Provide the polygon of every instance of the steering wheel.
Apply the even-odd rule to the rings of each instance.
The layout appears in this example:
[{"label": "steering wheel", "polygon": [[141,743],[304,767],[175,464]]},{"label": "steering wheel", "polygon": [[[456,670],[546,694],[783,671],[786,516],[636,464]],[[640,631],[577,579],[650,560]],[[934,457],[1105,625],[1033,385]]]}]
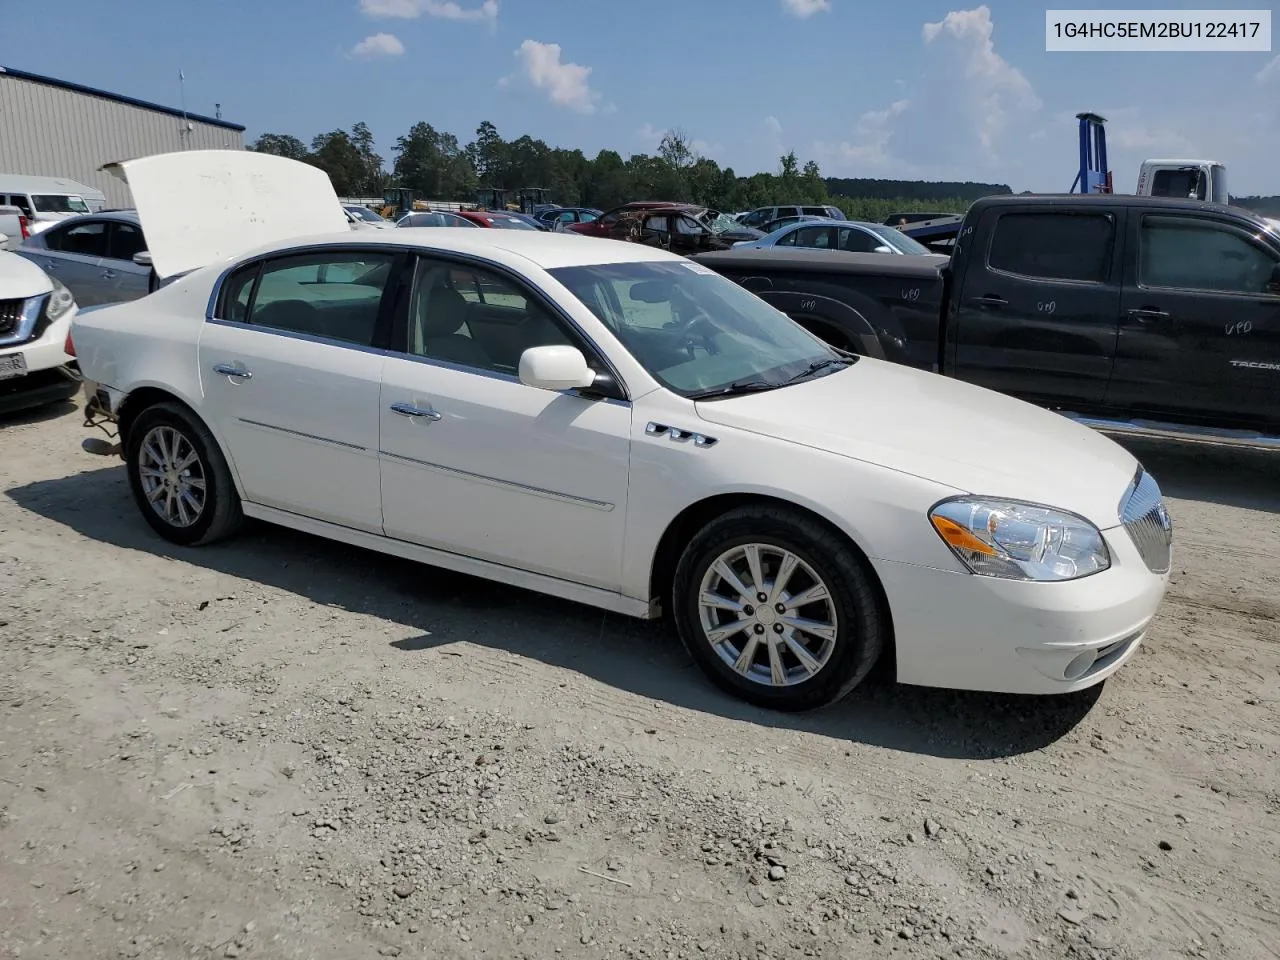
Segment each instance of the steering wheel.
[{"label": "steering wheel", "polygon": [[695,358],[695,350],[700,346],[711,355],[718,354],[719,349],[713,338],[718,331],[711,316],[699,305],[690,302],[692,315],[683,319],[675,319],[664,325],[664,328],[685,338],[684,347],[691,360]]}]

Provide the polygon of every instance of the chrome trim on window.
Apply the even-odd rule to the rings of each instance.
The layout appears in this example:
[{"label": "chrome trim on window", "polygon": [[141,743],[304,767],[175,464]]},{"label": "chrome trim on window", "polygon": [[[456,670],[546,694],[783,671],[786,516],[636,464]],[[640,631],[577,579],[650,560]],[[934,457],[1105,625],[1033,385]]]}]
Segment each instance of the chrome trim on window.
[{"label": "chrome trim on window", "polygon": [[[252,265],[275,259],[325,252],[337,253],[370,251],[386,254],[406,254],[458,262],[492,271],[504,277],[512,277],[532,290],[543,304],[564,321],[592,350],[603,363],[626,397],[623,401],[607,398],[608,402],[631,403],[631,391],[609,356],[561,306],[556,299],[527,277],[515,274],[505,265],[479,255],[418,245],[407,245],[387,243],[354,244],[347,242],[312,244],[269,251],[239,260],[222,271],[214,282],[206,307],[205,320],[243,328],[268,329],[284,334],[289,333],[216,316],[217,304],[224,286],[230,275]],[[422,360],[409,354],[378,349],[373,352]],[[489,373],[468,367],[455,367],[469,372]],[[322,339],[318,342],[348,343]]]}]

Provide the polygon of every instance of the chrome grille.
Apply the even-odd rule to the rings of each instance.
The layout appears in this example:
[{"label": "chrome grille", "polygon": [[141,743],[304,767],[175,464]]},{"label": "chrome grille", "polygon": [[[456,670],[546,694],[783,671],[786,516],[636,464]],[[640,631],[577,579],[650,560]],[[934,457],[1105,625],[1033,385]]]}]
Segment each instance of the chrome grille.
[{"label": "chrome grille", "polygon": [[0,337],[13,335],[22,319],[25,305],[25,299],[18,299],[14,300],[0,300]]},{"label": "chrome grille", "polygon": [[1160,488],[1152,476],[1140,468],[1120,506],[1120,519],[1146,565],[1152,572],[1162,574],[1168,572],[1171,566],[1172,540],[1172,520],[1164,503]]}]

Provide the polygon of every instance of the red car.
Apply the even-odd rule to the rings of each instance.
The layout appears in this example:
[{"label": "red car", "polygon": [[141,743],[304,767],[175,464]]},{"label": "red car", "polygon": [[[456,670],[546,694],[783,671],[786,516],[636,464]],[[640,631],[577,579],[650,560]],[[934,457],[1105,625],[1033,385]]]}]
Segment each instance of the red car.
[{"label": "red car", "polygon": [[499,211],[480,210],[476,211],[464,211],[457,211],[457,215],[470,221],[481,227],[503,229],[530,230],[536,231],[540,228],[534,226],[523,218]]},{"label": "red car", "polygon": [[586,235],[606,238],[615,237],[619,219],[625,215],[639,210],[653,208],[665,208],[682,205],[665,201],[633,201],[608,210],[592,221],[566,224],[564,230]]}]

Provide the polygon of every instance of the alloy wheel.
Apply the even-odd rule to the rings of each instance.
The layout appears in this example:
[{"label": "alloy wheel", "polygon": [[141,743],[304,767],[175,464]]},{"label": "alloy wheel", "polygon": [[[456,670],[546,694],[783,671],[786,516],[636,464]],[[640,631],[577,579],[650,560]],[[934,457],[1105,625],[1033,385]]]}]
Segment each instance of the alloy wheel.
[{"label": "alloy wheel", "polygon": [[165,522],[177,527],[188,527],[197,522],[204,513],[207,493],[207,480],[204,465],[191,441],[180,431],[169,425],[156,425],[145,435],[139,448],[138,461],[139,478],[146,501]]},{"label": "alloy wheel", "polygon": [[699,618],[705,640],[725,663],[743,678],[771,687],[791,686],[812,679],[829,662],[836,648],[839,626],[836,603],[827,584],[812,566],[790,551],[763,543],[746,543],[727,549],[709,566],[701,581],[698,599]]}]

